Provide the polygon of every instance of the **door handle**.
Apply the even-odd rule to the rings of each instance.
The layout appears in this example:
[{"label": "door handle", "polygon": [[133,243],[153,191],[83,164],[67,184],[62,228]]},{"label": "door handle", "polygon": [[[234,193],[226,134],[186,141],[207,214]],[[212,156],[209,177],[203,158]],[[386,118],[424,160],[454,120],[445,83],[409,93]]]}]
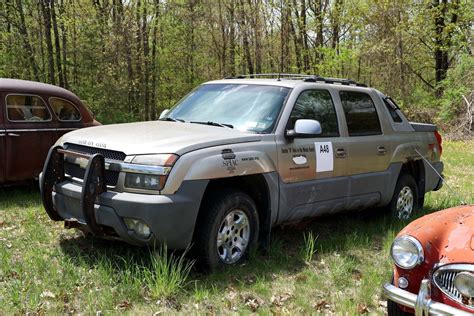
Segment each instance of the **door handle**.
[{"label": "door handle", "polygon": [[343,148],[337,148],[336,151],[336,158],[345,158],[346,156],[346,150]]},{"label": "door handle", "polygon": [[4,133],[0,133],[0,137],[5,137],[7,135]]},{"label": "door handle", "polygon": [[9,133],[6,135],[13,137],[18,137],[21,135],[13,133]]},{"label": "door handle", "polygon": [[377,150],[378,155],[385,155],[386,153],[387,152],[385,147],[383,146],[379,146],[378,145]]}]

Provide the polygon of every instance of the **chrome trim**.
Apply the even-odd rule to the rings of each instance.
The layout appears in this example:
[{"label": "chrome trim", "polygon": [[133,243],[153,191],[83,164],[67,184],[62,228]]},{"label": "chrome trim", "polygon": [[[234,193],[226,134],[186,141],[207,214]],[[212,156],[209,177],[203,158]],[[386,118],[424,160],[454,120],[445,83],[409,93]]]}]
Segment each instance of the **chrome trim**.
[{"label": "chrome trim", "polygon": [[[426,311],[430,314],[454,315],[465,316],[472,315],[472,313],[467,312],[451,306],[438,302],[432,301],[430,297],[425,295],[428,293],[422,291],[422,289],[420,286],[420,291],[418,295],[409,292],[405,290],[399,288],[389,283],[385,283],[383,287],[383,293],[386,298],[398,304],[414,309],[418,306],[419,309]],[[425,300],[419,300],[419,304],[427,304],[425,305],[417,305],[418,302],[418,296],[424,295]],[[425,281],[430,282],[426,279],[421,282]],[[429,298],[429,300],[425,299]]]},{"label": "chrome trim", "polygon": [[[402,235],[404,236],[397,237],[393,242],[390,249],[390,254],[395,265],[400,268],[406,270],[411,269],[420,264],[424,262],[424,252],[423,248],[421,244],[415,237],[408,235]],[[415,263],[414,265],[407,267],[403,267],[399,265],[396,261],[393,256],[393,247],[395,243],[398,240],[407,240],[413,243],[417,249],[419,254],[419,258],[418,259]]]},{"label": "chrome trim", "polygon": [[18,137],[21,135],[14,133],[8,133],[7,135],[11,137]]},{"label": "chrome trim", "polygon": [[[453,286],[453,291],[450,292],[445,289],[445,287],[438,283],[438,275],[443,272],[469,272],[474,273],[474,264],[446,264],[440,266],[434,271],[432,276],[433,282],[441,291],[444,294],[451,300],[464,306],[469,309],[474,311],[474,306],[465,304],[457,297],[452,295],[459,291],[455,287],[453,282],[452,288]],[[461,297],[462,295],[460,292],[459,294]],[[454,276],[452,281],[454,282]]]},{"label": "chrome trim", "polygon": [[[52,96],[48,98],[48,102],[55,115],[56,118],[61,122],[80,122],[82,119],[82,115],[78,107],[72,102],[66,99]],[[54,110],[54,108],[51,103],[51,99],[57,99],[65,101],[69,103],[76,109],[80,116],[81,117],[77,120],[61,120]]]},{"label": "chrome trim", "polygon": [[[107,170],[123,172],[132,173],[144,174],[159,175],[168,175],[171,171],[171,167],[155,166],[144,165],[128,163],[115,160],[105,159],[105,169]],[[67,156],[72,156],[75,158],[66,158],[70,162],[78,165],[85,170],[91,156],[84,154],[66,150],[61,149],[59,152],[64,154]]]},{"label": "chrome trim", "polygon": [[[79,129],[80,128],[57,128],[56,131],[71,131]],[[74,121],[69,121],[72,122]]]},{"label": "chrome trim", "polygon": [[6,132],[41,132],[39,131],[43,132],[52,131],[56,132],[56,129],[50,128],[46,128],[42,129],[7,129]]},{"label": "chrome trim", "polygon": [[415,316],[428,316],[429,314],[429,309],[431,302],[431,292],[430,281],[427,279],[423,279],[421,282],[419,291],[415,304]]},{"label": "chrome trim", "polygon": [[5,137],[7,135],[4,133],[0,133],[0,137]]},{"label": "chrome trim", "polygon": [[[12,93],[10,93],[5,96],[5,103],[6,117],[9,122],[18,123],[26,122],[29,123],[40,123],[51,122],[52,120],[52,114],[47,102],[40,96],[35,94]],[[26,96],[32,96],[40,98],[42,100],[45,107],[48,111],[49,115],[49,120],[34,121],[24,120],[10,120],[8,116],[8,104],[7,99],[9,95]]]}]

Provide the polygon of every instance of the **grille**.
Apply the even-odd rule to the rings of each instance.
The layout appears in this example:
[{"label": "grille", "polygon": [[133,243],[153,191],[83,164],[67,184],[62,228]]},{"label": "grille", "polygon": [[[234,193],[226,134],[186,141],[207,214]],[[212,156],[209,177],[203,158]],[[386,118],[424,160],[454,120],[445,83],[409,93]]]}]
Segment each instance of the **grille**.
[{"label": "grille", "polygon": [[[97,153],[103,155],[105,159],[123,161],[126,156],[123,152],[109,150],[67,143],[64,146],[65,149],[76,152],[89,155],[93,155]],[[64,166],[66,174],[72,177],[82,179],[84,178],[85,170],[80,167],[80,166],[67,161],[66,160]],[[116,186],[118,181],[120,171],[114,171],[106,170],[105,175],[106,184],[110,186]]]},{"label": "grille", "polygon": [[64,144],[64,148],[68,150],[85,154],[89,155],[93,155],[97,153],[103,155],[105,159],[110,159],[115,160],[124,161],[126,157],[125,153],[117,151],[110,150],[99,148],[91,147],[80,145],[68,143]]},{"label": "grille", "polygon": [[445,294],[453,300],[458,302],[462,305],[467,307],[474,310],[474,303],[466,304],[466,301],[463,302],[462,294],[455,288],[454,283],[454,277],[461,272],[465,271],[474,272],[474,265],[468,264],[454,264],[442,266],[434,272],[433,276],[433,280],[436,286]]}]

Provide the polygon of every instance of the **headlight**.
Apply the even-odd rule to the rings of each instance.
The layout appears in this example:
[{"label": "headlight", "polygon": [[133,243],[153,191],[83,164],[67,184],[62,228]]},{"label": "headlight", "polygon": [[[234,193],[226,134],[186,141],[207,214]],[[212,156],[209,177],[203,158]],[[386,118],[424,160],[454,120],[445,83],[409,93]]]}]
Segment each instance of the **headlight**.
[{"label": "headlight", "polygon": [[411,236],[402,236],[395,239],[392,245],[391,250],[391,255],[393,259],[395,264],[399,267],[403,269],[410,269],[416,266],[424,261],[424,255],[422,246],[420,242],[415,238]]},{"label": "headlight", "polygon": [[128,168],[136,170],[127,170],[125,178],[125,188],[144,190],[152,190],[157,191],[163,189],[168,176],[168,174],[178,157],[177,155],[169,154],[159,154],[157,155],[142,155],[134,156],[131,160],[131,165],[135,165],[150,166],[160,168],[159,170],[148,170],[151,168]]},{"label": "headlight", "polygon": [[473,298],[474,296],[474,274],[469,272],[459,272],[454,279],[454,285],[457,290],[464,296],[469,298]]},{"label": "headlight", "polygon": [[141,174],[127,173],[125,179],[125,187],[128,188],[148,190],[159,190],[161,189],[160,176]]}]

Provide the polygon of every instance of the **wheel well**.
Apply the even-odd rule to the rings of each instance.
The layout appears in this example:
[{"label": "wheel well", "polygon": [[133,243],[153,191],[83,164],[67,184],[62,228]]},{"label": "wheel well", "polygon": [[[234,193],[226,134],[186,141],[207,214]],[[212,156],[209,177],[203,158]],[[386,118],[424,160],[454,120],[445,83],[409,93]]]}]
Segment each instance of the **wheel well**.
[{"label": "wheel well", "polygon": [[414,178],[417,184],[418,191],[418,195],[419,199],[423,199],[425,192],[425,170],[423,162],[420,160],[410,160],[402,165],[402,168],[400,174],[406,173],[411,174]]},{"label": "wheel well", "polygon": [[260,233],[259,240],[266,238],[270,231],[271,208],[270,207],[270,195],[268,185],[263,175],[259,174],[256,175],[240,176],[221,179],[214,179],[210,181],[205,190],[198,215],[197,222],[198,224],[205,211],[204,206],[206,205],[206,201],[211,197],[212,193],[224,189],[234,189],[239,190],[249,195],[253,199],[256,204],[259,218],[259,229]]}]

